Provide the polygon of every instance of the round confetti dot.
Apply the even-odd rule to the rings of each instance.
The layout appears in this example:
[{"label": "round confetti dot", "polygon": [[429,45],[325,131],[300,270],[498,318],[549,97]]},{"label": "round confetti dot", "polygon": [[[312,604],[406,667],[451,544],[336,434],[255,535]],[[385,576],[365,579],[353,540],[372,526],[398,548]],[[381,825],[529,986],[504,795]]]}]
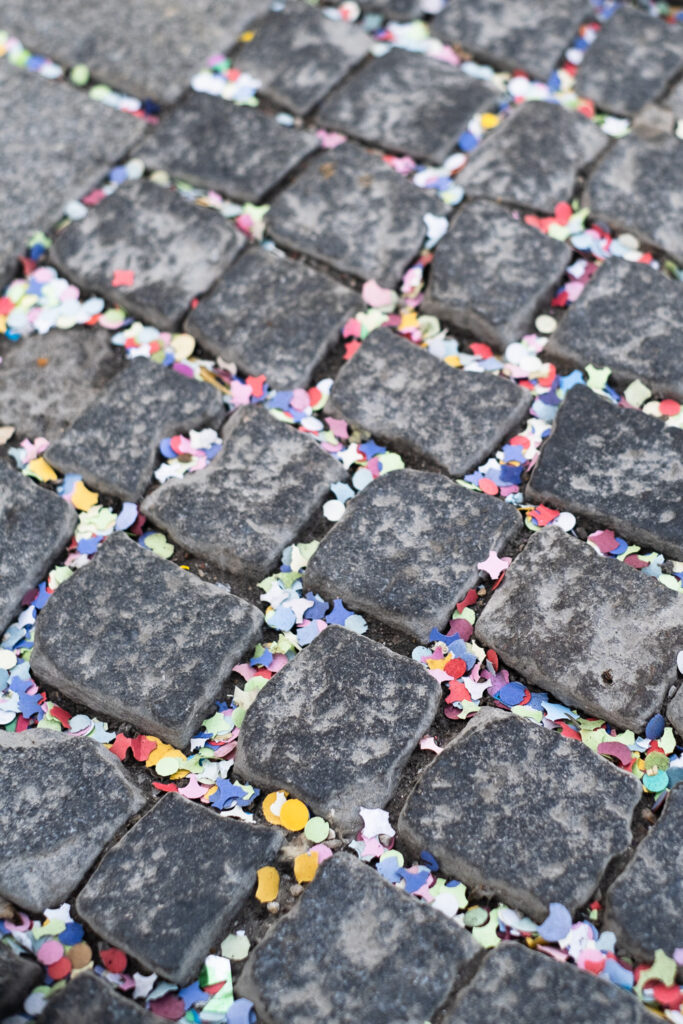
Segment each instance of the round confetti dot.
[{"label": "round confetti dot", "polygon": [[280,881],[280,877],[278,872],[273,866],[267,866],[259,869],[257,873],[257,888],[255,894],[256,899],[262,903],[269,903],[275,900],[278,896]]},{"label": "round confetti dot", "polygon": [[646,791],[654,793],[662,792],[668,787],[669,780],[667,772],[659,770],[653,775],[644,774],[643,778],[643,785]]},{"label": "round confetti dot", "polygon": [[89,730],[92,726],[92,719],[88,716],[84,714],[76,714],[70,719],[69,726],[70,731],[75,732],[81,732],[85,730]]},{"label": "round confetti dot", "polygon": [[542,334],[548,335],[553,333],[557,327],[557,320],[552,316],[548,314],[540,314],[535,321],[535,326],[537,331]]},{"label": "round confetti dot", "polygon": [[659,409],[662,416],[676,416],[681,410],[680,403],[672,399],[664,399],[659,404]]},{"label": "round confetti dot", "polygon": [[177,360],[178,359],[187,359],[193,354],[195,347],[195,340],[191,335],[184,333],[172,335],[170,346]]},{"label": "round confetti dot", "polygon": [[29,994],[25,1000],[23,1006],[23,1010],[31,1017],[36,1017],[40,1015],[44,1009],[46,1004],[45,990],[41,992],[35,991]]},{"label": "round confetti dot", "polygon": [[309,819],[306,823],[304,829],[304,835],[310,842],[317,843],[324,842],[327,838],[329,834],[329,824],[321,817],[317,816]]},{"label": "round confetti dot", "polygon": [[127,958],[124,952],[115,948],[107,948],[100,951],[100,960],[107,971],[118,974],[124,972],[127,966]]},{"label": "round confetti dot", "polygon": [[64,949],[61,942],[56,939],[49,939],[43,943],[37,952],[36,957],[41,964],[48,966],[57,963],[64,955]]},{"label": "round confetti dot", "polygon": [[78,86],[84,86],[90,81],[90,72],[88,66],[84,64],[75,64],[72,68],[69,76],[72,83]]},{"label": "round confetti dot", "polygon": [[499,491],[498,485],[493,481],[485,477],[479,481],[479,488],[486,494],[493,496],[498,495]]},{"label": "round confetti dot", "polygon": [[309,812],[305,804],[301,801],[297,799],[287,799],[283,805],[280,814],[280,822],[284,828],[289,831],[298,832],[304,828],[309,819]]},{"label": "round confetti dot", "polygon": [[317,854],[309,852],[297,856],[294,861],[294,872],[295,878],[298,883],[307,883],[313,880],[317,871],[318,865]]},{"label": "round confetti dot", "polygon": [[72,965],[76,969],[80,969],[85,967],[92,961],[93,957],[92,949],[87,942],[82,941],[71,947],[66,954]]},{"label": "round confetti dot", "polygon": [[345,508],[344,503],[336,499],[331,499],[323,504],[323,514],[328,521],[333,522],[337,522],[344,516]]},{"label": "round confetti dot", "polygon": [[464,916],[464,925],[469,928],[474,927],[480,927],[485,924],[488,919],[488,912],[482,907],[475,906],[467,910]]},{"label": "round confetti dot", "polygon": [[571,531],[576,525],[576,519],[570,512],[563,512],[554,520],[554,524],[564,531],[567,532]]},{"label": "round confetti dot", "polygon": [[235,933],[228,936],[221,944],[221,954],[225,957],[232,960],[244,960],[248,956],[250,949],[250,939],[243,933]]},{"label": "round confetti dot", "polygon": [[72,968],[71,962],[66,956],[62,956],[59,960],[47,967],[47,973],[54,981],[62,980],[70,975]]},{"label": "round confetti dot", "polygon": [[277,791],[269,794],[263,800],[262,808],[264,816],[269,823],[277,825],[281,824],[280,811],[282,805],[285,801],[284,795],[282,791]]},{"label": "round confetti dot", "polygon": [[156,765],[155,768],[157,774],[163,777],[168,777],[174,774],[179,770],[180,766],[178,759],[174,757],[167,756],[161,758]]},{"label": "round confetti dot", "polygon": [[486,131],[495,128],[499,123],[500,119],[498,115],[490,112],[482,114],[480,121],[482,129]]},{"label": "round confetti dot", "polygon": [[4,649],[0,649],[0,669],[9,670],[15,667],[17,660],[16,655],[11,651]]}]

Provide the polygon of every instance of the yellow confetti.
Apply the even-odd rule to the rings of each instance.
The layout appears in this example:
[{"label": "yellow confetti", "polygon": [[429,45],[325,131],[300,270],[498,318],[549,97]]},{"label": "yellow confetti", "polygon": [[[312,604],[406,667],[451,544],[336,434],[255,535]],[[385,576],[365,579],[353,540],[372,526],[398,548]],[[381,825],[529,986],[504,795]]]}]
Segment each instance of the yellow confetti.
[{"label": "yellow confetti", "polygon": [[82,511],[87,511],[97,503],[99,497],[98,493],[88,489],[82,481],[78,481],[75,485],[70,497],[70,501],[77,510]]},{"label": "yellow confetti", "polygon": [[490,112],[482,113],[482,115],[480,120],[481,126],[484,130],[489,130],[495,128],[499,123],[500,119],[498,115]]},{"label": "yellow confetti", "polygon": [[282,806],[286,800],[287,794],[283,790],[269,793],[263,800],[262,808],[264,816],[270,824],[278,825],[281,823],[280,812]]},{"label": "yellow confetti", "polygon": [[456,355],[449,355],[443,360],[447,365],[453,368],[459,368],[462,364],[460,358]]},{"label": "yellow confetti", "polygon": [[259,869],[257,873],[257,888],[255,893],[256,899],[263,903],[268,903],[274,901],[277,897],[279,892],[280,878],[278,871],[273,866],[267,866]]},{"label": "yellow confetti", "polygon": [[295,878],[298,883],[307,883],[312,881],[316,874],[318,866],[318,860],[316,852],[303,853],[297,856],[294,861],[294,872]]},{"label": "yellow confetti", "polygon": [[42,482],[55,481],[58,477],[55,471],[42,456],[40,456],[30,461],[27,466],[28,471]]},{"label": "yellow confetti", "polygon": [[246,30],[240,37],[240,42],[246,43],[252,41],[255,36],[255,32],[252,30]]},{"label": "yellow confetti", "polygon": [[157,746],[150,754],[145,763],[147,767],[154,767],[163,759],[167,757],[172,757],[177,759],[180,763],[184,763],[186,759],[182,751],[178,750],[170,745],[159,742]]},{"label": "yellow confetti", "polygon": [[288,799],[282,806],[280,813],[280,822],[284,828],[290,831],[297,832],[302,831],[310,817],[309,812],[305,804],[301,801],[297,799]]}]

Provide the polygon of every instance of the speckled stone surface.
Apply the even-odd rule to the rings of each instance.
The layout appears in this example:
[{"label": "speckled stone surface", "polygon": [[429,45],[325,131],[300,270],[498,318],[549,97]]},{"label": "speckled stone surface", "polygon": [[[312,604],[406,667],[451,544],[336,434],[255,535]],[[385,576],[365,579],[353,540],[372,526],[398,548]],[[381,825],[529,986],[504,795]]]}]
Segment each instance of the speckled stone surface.
[{"label": "speckled stone surface", "polygon": [[670,91],[663,101],[664,106],[668,109],[672,111],[676,119],[683,119],[683,77]]},{"label": "speckled stone surface", "polygon": [[37,679],[107,717],[130,722],[141,732],[155,735],[179,747],[185,746],[211,709],[234,665],[252,648],[260,632],[262,617],[258,608],[154,555],[121,533],[107,540],[92,562],[61,586],[38,616],[31,665]]},{"label": "speckled stone surface", "polygon": [[430,196],[402,177],[379,157],[366,152],[352,142],[314,156],[299,177],[276,198],[267,217],[267,229],[277,243],[316,258],[343,272],[347,272],[363,280],[374,278],[384,285],[395,285],[412,258],[418,253],[426,234],[424,219],[425,213],[444,214],[445,208],[441,201]]},{"label": "speckled stone surface", "polygon": [[278,422],[264,407],[252,406],[232,415],[222,431],[223,447],[207,469],[184,479],[170,481],[151,494],[142,505],[144,513],[185,549],[229,571],[260,578],[277,563],[282,549],[293,541],[328,495],[330,483],[346,478],[343,467],[315,443],[288,424]]},{"label": "speckled stone surface", "polygon": [[231,922],[255,886],[257,869],[273,861],[285,835],[275,828],[223,817],[177,794],[166,794],[106,855],[77,898],[77,913],[104,939],[139,960],[143,967],[183,986],[196,977],[209,950],[227,935]]},{"label": "speckled stone surface", "polygon": [[530,395],[510,381],[487,373],[473,373],[453,368],[387,328],[379,328],[370,334],[359,350],[337,375],[326,410],[339,412],[343,418],[370,431],[373,436],[410,453],[428,459],[454,476],[462,476],[484,461],[525,418],[530,404]]},{"label": "speckled stone surface", "polygon": [[478,340],[502,349],[532,329],[535,314],[551,297],[572,257],[569,247],[518,220],[496,203],[486,200],[477,200],[466,204],[456,216],[449,231],[437,246],[421,311],[431,313],[459,328],[472,332]]},{"label": "speckled stone surface", "polygon": [[315,118],[325,126],[351,135],[371,145],[438,165],[454,150],[459,137],[475,114],[493,105],[499,93],[493,86],[432,57],[395,48],[365,64],[325,100]]},{"label": "speckled stone surface", "polygon": [[395,791],[399,775],[422,736],[429,730],[439,705],[442,687],[423,667],[381,645],[338,626],[330,626],[264,688],[249,709],[241,729],[234,770],[238,777],[269,791],[284,788],[340,829],[357,831],[363,827],[359,807],[385,807]]},{"label": "speckled stone surface", "polygon": [[218,426],[226,411],[219,392],[208,384],[191,379],[142,357],[131,361],[96,398],[49,450],[50,464],[63,473],[73,472],[82,475],[92,487],[128,501],[138,501],[150,482],[158,457],[158,446],[163,438],[207,425]]},{"label": "speckled stone surface", "polygon": [[679,686],[678,690],[669,702],[667,710],[667,717],[679,736],[683,737],[683,687]]},{"label": "speckled stone surface", "polygon": [[509,505],[479,493],[473,493],[439,475],[411,470],[396,470],[371,482],[347,507],[344,517],[331,529],[312,558],[304,577],[304,591],[312,590],[330,598],[339,598],[354,611],[366,613],[426,643],[433,628],[444,628],[455,605],[481,577],[477,564],[487,558],[491,549],[501,552],[521,527],[520,515]]},{"label": "speckled stone surface", "polygon": [[[125,184],[88,213],[85,219],[74,222],[58,235],[50,251],[50,260],[68,277],[82,287],[102,296],[114,305],[123,306],[129,314],[161,329],[170,330],[178,327],[193,298],[205,292],[245,246],[245,236],[216,212],[193,205],[171,189],[140,180]],[[133,271],[134,279],[131,285],[112,285],[118,270]]]},{"label": "speckled stone surface", "polygon": [[386,18],[394,20],[410,20],[418,18],[423,13],[421,0],[371,0],[363,3],[363,10],[367,11],[380,13]]},{"label": "speckled stone surface", "polygon": [[469,155],[467,164],[456,179],[470,197],[484,197],[518,205],[551,215],[557,203],[571,199],[579,172],[595,160],[608,144],[608,136],[587,118],[555,103],[532,101],[521,105]]},{"label": "speckled stone surface", "polygon": [[40,583],[62,553],[72,536],[78,520],[75,509],[59,496],[25,477],[3,460],[0,464],[0,577],[2,584],[0,591],[0,636],[19,610],[21,600],[26,592]]},{"label": "speckled stone surface", "polygon": [[594,101],[598,108],[618,115],[630,117],[637,113],[644,104],[661,96],[670,81],[683,69],[683,25],[669,24],[663,19],[624,5],[614,13],[597,35],[577,70],[576,89],[578,94]]},{"label": "speckled stone surface", "polygon": [[551,526],[532,536],[476,620],[475,634],[481,646],[493,648],[507,666],[522,673],[530,685],[549,692],[571,706],[641,735],[648,720],[661,709],[670,687],[677,683],[676,657],[683,644],[683,597],[617,560],[600,556],[587,544],[564,534],[559,528]]},{"label": "speckled stone surface", "polygon": [[19,1011],[24,1000],[31,990],[40,983],[43,977],[43,970],[37,962],[28,958],[12,952],[7,944],[0,943],[0,1014],[3,1019],[7,1018],[13,1010]]},{"label": "speckled stone surface", "polygon": [[[642,792],[637,780],[581,744],[501,710],[486,707],[467,726],[422,773],[399,818],[399,840],[415,852],[428,849],[443,870],[465,884],[500,897],[506,904],[540,922],[546,918],[550,901],[562,903],[573,913],[590,900],[612,858],[628,849],[631,841],[631,819]],[[534,813],[529,813],[529,798],[533,793]]]},{"label": "speckled stone surface", "polygon": [[186,328],[206,350],[235,364],[242,373],[257,375],[265,373],[270,386],[281,389],[306,387],[311,381],[315,368],[341,338],[341,330],[346,320],[362,307],[362,299],[353,291],[299,261],[279,256],[257,247],[249,249],[220,279],[210,295],[203,299],[187,318]]},{"label": "speckled stone surface", "polygon": [[346,853],[340,853],[324,863],[296,908],[277,923],[252,953],[237,984],[237,992],[254,1001],[259,1018],[265,1024],[320,1024],[345,1024],[362,1019],[380,1024],[428,1021],[443,1002],[468,961],[481,949],[470,935],[435,910],[407,896],[381,878],[375,870]]},{"label": "speckled stone surface", "polygon": [[143,796],[130,781],[116,757],[98,742],[35,729],[15,734],[0,731],[0,784],[3,794],[0,810],[0,894],[22,909],[40,915],[45,908],[58,906],[69,898],[103,850],[130,818],[144,807]]},{"label": "speckled stone surface", "polygon": [[683,559],[683,430],[666,427],[663,422],[638,410],[623,409],[580,385],[570,391],[558,411],[550,438],[545,442],[526,489],[526,498],[585,516],[603,527],[610,527],[630,542],[646,545],[672,558]]},{"label": "speckled stone surface", "polygon": [[122,1024],[158,1024],[159,1017],[146,1011],[139,1005],[117,991],[114,985],[101,978],[91,970],[76,976],[65,988],[50,997],[45,1010],[39,1019],[39,1024]]}]

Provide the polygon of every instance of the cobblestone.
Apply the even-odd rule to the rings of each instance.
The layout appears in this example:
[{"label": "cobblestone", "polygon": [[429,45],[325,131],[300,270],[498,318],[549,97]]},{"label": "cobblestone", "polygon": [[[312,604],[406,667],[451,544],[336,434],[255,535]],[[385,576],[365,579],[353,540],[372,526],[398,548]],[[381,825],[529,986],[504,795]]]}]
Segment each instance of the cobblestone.
[{"label": "cobblestone", "polygon": [[665,98],[663,102],[666,108],[670,109],[673,113],[676,119],[683,119],[683,79],[681,79],[671,90]]},{"label": "cobblestone", "polygon": [[148,1013],[132,1001],[119,994],[111,983],[88,971],[77,976],[63,989],[51,997],[44,1012],[40,1018],[40,1024],[92,1024],[96,1021],[100,1024],[154,1024],[160,1019],[155,1015]]},{"label": "cobblestone", "polygon": [[11,1010],[19,1010],[23,1001],[32,989],[41,982],[43,972],[38,964],[26,957],[21,957],[13,952],[4,944],[0,944],[0,1012],[5,1018],[9,1017]]}]

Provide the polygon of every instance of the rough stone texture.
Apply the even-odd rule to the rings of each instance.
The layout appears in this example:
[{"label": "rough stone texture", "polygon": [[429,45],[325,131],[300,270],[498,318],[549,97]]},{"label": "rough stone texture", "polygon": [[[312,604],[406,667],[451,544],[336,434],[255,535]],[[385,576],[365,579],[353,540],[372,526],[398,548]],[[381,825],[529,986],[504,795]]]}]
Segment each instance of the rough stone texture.
[{"label": "rough stone texture", "polygon": [[670,109],[678,120],[683,119],[683,78],[681,78],[675,86],[671,90],[663,102],[667,109]]},{"label": "rough stone texture", "polygon": [[438,912],[405,895],[379,876],[376,871],[344,852],[324,862],[297,906],[285,917],[280,919],[251,955],[237,984],[237,992],[254,1001],[259,1018],[266,1024],[320,1024],[346,1024],[365,1019],[376,1024],[404,1024],[431,1019],[468,962],[480,949],[470,935]]},{"label": "rough stone texture", "polygon": [[683,559],[683,432],[637,410],[621,408],[580,385],[570,391],[558,411],[550,438],[546,441],[526,489],[527,498],[586,516],[604,527],[611,527],[630,542],[650,546],[674,559]]},{"label": "rough stone texture", "polygon": [[0,465],[0,577],[2,584],[0,591],[0,636],[20,609],[20,602],[25,593],[40,582],[55,563],[72,536],[78,520],[75,509],[55,493],[41,487],[2,461]]},{"label": "rough stone texture", "polygon": [[242,373],[258,375],[264,372],[271,387],[285,389],[308,386],[316,367],[338,341],[345,321],[363,306],[359,295],[303,263],[256,248],[250,248],[222,277],[209,295],[187,317],[186,327],[208,351],[229,361],[234,361]]},{"label": "rough stone texture", "polygon": [[526,102],[517,109],[474,150],[457,179],[471,197],[484,197],[520,205],[552,215],[557,203],[571,199],[574,191],[577,175],[605,149],[609,140],[604,132],[581,114],[567,110],[558,104],[542,102]]},{"label": "rough stone texture", "polygon": [[353,143],[346,144],[313,157],[302,174],[274,200],[267,218],[268,230],[275,241],[287,248],[302,252],[364,280],[374,278],[384,284],[395,285],[413,256],[419,251],[426,234],[423,217],[427,213],[442,214],[445,209],[440,201],[429,196],[400,175],[377,156],[367,153]]},{"label": "rough stone texture", "polygon": [[370,0],[362,5],[364,12],[374,12],[381,13],[385,18],[399,21],[404,20],[412,20],[420,17],[422,13],[422,5],[421,0]]},{"label": "rough stone texture", "polygon": [[592,19],[593,13],[591,5],[583,0],[555,0],[550,4],[545,0],[480,0],[475,4],[468,0],[452,0],[432,22],[432,33],[448,42],[458,44],[477,58],[507,70],[524,69],[538,79],[546,80],[561,62],[564,51],[571,42],[582,22]]},{"label": "rough stone texture", "polygon": [[351,361],[344,366],[332,388],[328,411],[337,410],[344,418],[369,430],[373,436],[433,462],[454,476],[461,476],[483,462],[524,419],[531,403],[529,394],[510,381],[487,373],[473,373],[454,368],[386,328],[380,328],[369,335]]},{"label": "rough stone texture", "polygon": [[493,647],[506,664],[523,674],[531,685],[550,692],[572,706],[640,734],[650,717],[659,711],[670,687],[677,682],[676,655],[683,646],[683,598],[613,558],[601,557],[586,544],[551,526],[532,536],[477,619],[474,633],[482,646]]},{"label": "rough stone texture", "polygon": [[667,717],[679,736],[683,737],[683,687],[679,686],[678,690],[674,696],[669,702],[667,710]]},{"label": "rough stone texture", "polygon": [[42,982],[43,970],[38,963],[26,957],[21,957],[10,950],[9,946],[5,943],[0,943],[0,1016],[4,1019],[9,1016],[11,1011],[20,1009],[23,1001],[33,988]]},{"label": "rough stone texture", "polygon": [[133,724],[141,733],[152,733],[180,747],[185,746],[218,696],[234,665],[253,648],[263,619],[259,610],[216,585],[210,584],[145,550],[122,533],[107,540],[95,559],[60,587],[38,616],[31,665],[37,678],[110,718],[120,718]]},{"label": "rough stone texture", "polygon": [[382,57],[373,59],[357,71],[325,100],[316,117],[325,126],[349,134],[369,144],[439,165],[454,149],[459,137],[475,114],[493,105],[499,93],[492,85],[474,78],[435,58],[395,48]]},{"label": "rough stone texture", "polygon": [[[124,308],[131,315],[167,331],[177,328],[192,299],[206,291],[246,245],[245,237],[229,222],[213,211],[193,205],[172,189],[158,186],[145,179],[125,184],[94,208],[85,219],[74,222],[58,235],[50,251],[50,259],[64,274],[81,286]],[[134,271],[134,284],[117,286],[112,283],[117,270]]]},{"label": "rough stone texture", "polygon": [[593,100],[598,108],[623,116],[633,116],[648,102],[661,96],[667,85],[683,67],[683,26],[668,23],[643,11],[623,6],[608,20],[586,52],[584,59],[577,70],[576,87],[578,94]]},{"label": "rough stone texture", "polygon": [[314,135],[287,127],[257,111],[208,95],[191,92],[162,119],[159,127],[147,135],[136,155],[143,159],[148,167],[161,168],[189,183],[217,190],[237,200],[258,203],[294,169],[301,161],[319,146]]},{"label": "rough stone texture", "polygon": [[0,894],[24,910],[38,914],[67,900],[116,833],[145,804],[142,795],[129,780],[117,758],[100,744],[93,741],[43,730],[31,730],[19,733],[0,732],[0,786],[4,795],[0,807]]},{"label": "rough stone texture", "polygon": [[255,884],[257,870],[274,859],[285,835],[281,830],[224,817],[179,795],[167,794],[108,852],[77,898],[77,911],[92,928],[107,941],[138,959],[143,966],[180,985],[186,985],[198,974],[203,961],[212,947],[228,933],[230,924]]},{"label": "rough stone texture", "polygon": [[439,475],[411,470],[397,470],[375,480],[353,500],[343,518],[329,531],[309,564],[304,577],[304,589],[339,598],[355,611],[366,612],[426,643],[432,628],[444,628],[457,602],[481,578],[477,565],[494,549],[500,552],[517,532],[522,521],[513,507],[488,496],[471,492]]},{"label": "rough stone texture", "polygon": [[429,730],[440,703],[441,686],[423,667],[375,642],[336,626],[330,626],[264,688],[251,706],[241,729],[235,764],[236,775],[270,791],[281,787],[304,801],[310,808],[346,831],[361,829],[360,806],[385,807],[395,792],[399,775],[422,736]]},{"label": "rough stone texture", "polygon": [[581,744],[503,711],[486,707],[423,773],[400,815],[398,830],[400,839],[413,851],[429,850],[445,872],[469,886],[491,893],[540,922],[546,918],[550,901],[564,904],[573,913],[590,900],[610,860],[631,845],[631,819],[642,792],[637,780]]},{"label": "rough stone texture", "polygon": [[102,390],[94,401],[48,451],[49,463],[64,473],[80,473],[91,486],[129,501],[138,501],[148,485],[158,458],[158,446],[163,438],[211,423],[218,426],[225,410],[220,394],[215,388],[139,357],[128,363],[106,389]]},{"label": "rough stone texture", "polygon": [[422,311],[433,314],[475,334],[478,339],[502,349],[532,328],[535,314],[550,299],[572,257],[569,247],[516,219],[495,203],[487,200],[477,200],[462,207],[445,237],[437,246]]},{"label": "rough stone texture", "polygon": [[583,199],[584,204],[590,206],[592,218],[611,226],[614,230],[634,233],[645,245],[664,250],[679,263],[683,264],[683,233],[680,228],[683,221],[683,143],[674,137],[660,136],[654,140],[641,138],[636,133],[616,142],[599,162],[589,178]]},{"label": "rough stone texture", "polygon": [[94,1024],[95,1020],[99,1024],[157,1024],[160,1018],[146,1011],[138,1004],[118,992],[113,985],[91,971],[77,975],[65,988],[49,998],[46,1008],[39,1020],[39,1024]]},{"label": "rough stone texture", "polygon": [[610,366],[613,379],[623,385],[638,377],[658,394],[683,400],[683,285],[645,264],[636,264],[620,259],[610,259],[603,264],[576,302],[571,304],[544,349],[547,356],[581,366],[591,364]]}]

